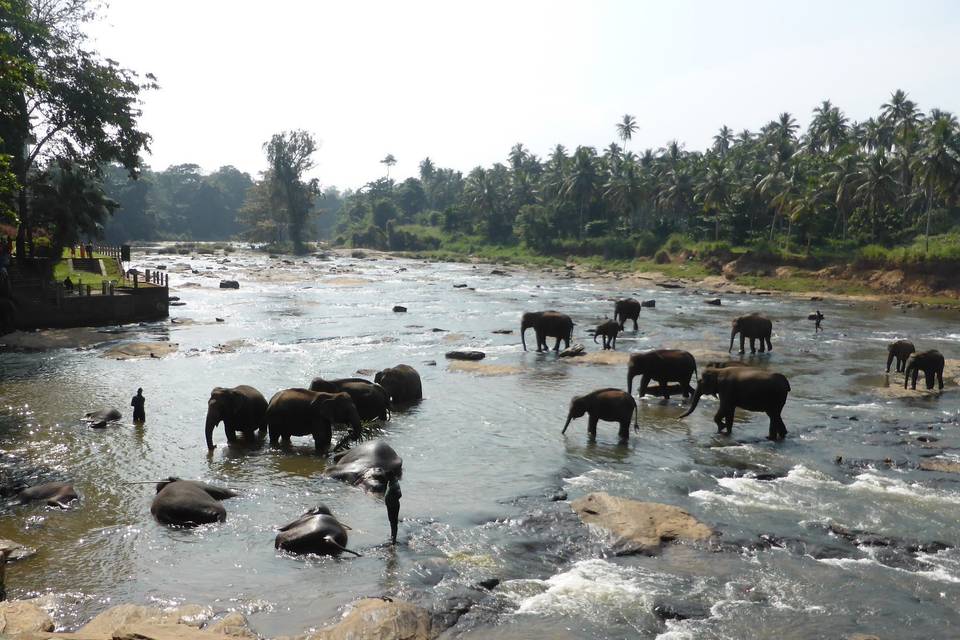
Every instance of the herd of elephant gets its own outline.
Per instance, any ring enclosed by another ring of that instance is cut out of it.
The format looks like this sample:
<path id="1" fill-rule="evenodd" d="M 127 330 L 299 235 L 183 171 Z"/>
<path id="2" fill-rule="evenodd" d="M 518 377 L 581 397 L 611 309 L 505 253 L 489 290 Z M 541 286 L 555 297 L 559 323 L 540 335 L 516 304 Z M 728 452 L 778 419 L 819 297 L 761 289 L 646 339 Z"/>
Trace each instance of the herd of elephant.
<path id="1" fill-rule="evenodd" d="M 572 399 L 562 434 L 573 419 L 589 415 L 588 432 L 593 439 L 599 420 L 619 423 L 619 437 L 628 440 L 631 417 L 636 429 L 638 407 L 632 392 L 634 377 L 642 375 L 638 396 L 650 394 L 667 398 L 680 392 L 685 398 L 693 394 L 693 400 L 681 419 L 692 414 L 704 393 L 719 398 L 719 406 L 714 417 L 719 432 L 731 433 L 736 408 L 766 413 L 769 418 L 768 440 L 783 440 L 787 432 L 781 414 L 791 388 L 785 375 L 735 361 L 710 363 L 699 373 L 696 390 L 689 383 L 698 372 L 695 357 L 685 350 L 657 349 L 629 355 L 626 390 L 605 387 Z M 904 389 L 911 380 L 915 390 L 919 372 L 924 372 L 927 389 L 933 389 L 936 381 L 943 390 L 944 356 L 936 349 L 918 353 L 911 342 L 899 339 L 888 346 L 887 373 L 893 358 L 897 360 L 897 372 L 904 372 Z M 556 311 L 526 312 L 521 319 L 521 341 L 526 351 L 525 333 L 529 328 L 535 331 L 538 352 L 548 350 L 547 340 L 555 337 L 554 351 L 559 352 L 561 340 L 569 350 L 574 324 L 568 315 Z M 750 342 L 751 353 L 755 353 L 758 340 L 760 353 L 772 350 L 772 320 L 762 315 L 753 313 L 735 318 L 732 323 L 728 352 L 732 351 L 736 335 L 740 336 L 740 354 L 745 353 L 746 339 Z M 603 349 L 615 349 L 617 335 L 624 330 L 626 321 L 633 320 L 634 331 L 638 329 L 638 318 L 643 306 L 653 306 L 652 301 L 643 302 L 630 298 L 616 301 L 613 320 L 607 320 L 592 330 L 594 337 L 603 336 Z M 648 387 L 652 379 L 658 386 Z"/>
<path id="2" fill-rule="evenodd" d="M 422 400 L 421 375 L 411 366 L 403 364 L 376 372 L 373 382 L 362 378 L 314 379 L 308 388 L 283 389 L 268 400 L 254 387 L 214 388 L 209 397 L 205 425 L 207 449 L 214 450 L 213 431 L 222 421 L 228 442 L 235 444 L 242 433 L 244 444 L 257 447 L 268 434 L 271 446 L 289 443 L 292 436 L 312 436 L 318 455 L 330 453 L 334 426 L 348 424 L 351 432 L 333 448 L 335 452 L 350 439 L 361 439 L 363 420 L 388 420 L 392 409 Z M 699 372 L 694 355 L 680 349 L 658 349 L 629 355 L 626 391 L 608 387 L 571 399 L 563 434 L 574 419 L 589 415 L 588 434 L 595 438 L 598 421 L 617 422 L 621 440 L 628 440 L 631 421 L 638 428 L 638 405 L 633 396 L 633 380 L 640 375 L 639 397 L 649 394 L 667 399 L 673 395 L 694 396 L 683 418 L 692 414 L 704 394 L 717 396 L 720 404 L 714 417 L 719 432 L 731 433 L 736 408 L 768 414 L 770 440 L 782 440 L 787 432 L 781 413 L 791 388 L 785 375 L 735 361 L 709 363 Z M 402 459 L 385 441 L 371 439 L 337 455 L 324 474 L 385 498 L 392 539 L 396 543 Z M 158 482 L 150 513 L 162 524 L 189 526 L 225 521 L 226 511 L 220 501 L 239 495 L 235 491 L 201 482 L 172 477 Z M 291 552 L 336 555 L 347 551 L 347 528 L 322 503 L 278 530 L 274 547 Z M 904 373 L 904 388 L 912 380 L 913 389 L 922 370 L 928 389 L 943 387 L 944 356 L 935 350 L 917 352 L 912 343 L 899 339 L 888 346 L 887 373 L 896 358 L 896 371 Z M 529 328 L 535 331 L 538 352 L 548 350 L 547 338 L 555 338 L 554 352 L 563 341 L 569 350 L 574 324 L 570 317 L 557 311 L 525 312 L 521 320 L 521 342 L 526 352 L 525 334 Z M 758 339 L 760 352 L 771 350 L 772 320 L 755 313 L 733 319 L 728 353 L 739 333 L 741 355 L 749 338 L 751 353 L 755 353 Z M 640 309 L 656 304 L 629 299 L 616 301 L 614 319 L 603 322 L 593 333 L 603 337 L 603 349 L 615 349 L 617 336 L 629 319 L 637 331 Z M 61 508 L 79 497 L 69 483 L 53 482 L 26 488 L 17 495 L 21 503 L 41 501 Z M 96 428 L 120 417 L 119 412 L 114 410 L 88 415 Z M 695 390 L 690 380 L 698 376 Z"/>

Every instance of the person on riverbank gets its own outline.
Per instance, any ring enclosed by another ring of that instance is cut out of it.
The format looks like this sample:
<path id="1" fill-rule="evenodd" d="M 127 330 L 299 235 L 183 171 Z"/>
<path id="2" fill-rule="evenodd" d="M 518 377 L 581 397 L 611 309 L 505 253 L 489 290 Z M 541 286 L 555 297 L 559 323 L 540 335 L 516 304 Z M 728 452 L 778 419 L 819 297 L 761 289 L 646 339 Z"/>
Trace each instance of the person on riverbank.
<path id="1" fill-rule="evenodd" d="M 132 399 L 130 404 L 133 408 L 133 419 L 135 423 L 137 422 L 141 423 L 145 422 L 145 411 L 144 407 L 145 403 L 145 399 L 142 388 L 138 388 L 137 393 Z"/>
<path id="2" fill-rule="evenodd" d="M 402 495 L 399 482 L 396 478 L 391 478 L 388 482 L 384 497 L 391 529 L 391 544 L 395 545 L 397 541 L 400 501 Z"/>

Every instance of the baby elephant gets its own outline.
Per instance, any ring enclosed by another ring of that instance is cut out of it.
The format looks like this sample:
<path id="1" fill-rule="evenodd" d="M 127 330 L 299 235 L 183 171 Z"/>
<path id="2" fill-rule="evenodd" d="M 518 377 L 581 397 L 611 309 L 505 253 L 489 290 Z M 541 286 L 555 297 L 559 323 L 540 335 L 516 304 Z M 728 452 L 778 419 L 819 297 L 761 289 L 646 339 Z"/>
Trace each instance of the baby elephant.
<path id="1" fill-rule="evenodd" d="M 582 417 L 585 413 L 589 414 L 588 432 L 591 438 L 596 436 L 597 422 L 601 420 L 612 422 L 618 422 L 620 426 L 619 435 L 621 440 L 628 440 L 631 416 L 634 416 L 634 425 L 637 429 L 636 414 L 637 405 L 632 395 L 619 389 L 609 388 L 603 388 L 582 396 L 575 396 L 571 401 L 567 419 L 562 432 L 563 434 L 573 419 Z"/>
<path id="2" fill-rule="evenodd" d="M 338 555 L 342 552 L 348 552 L 359 557 L 362 555 L 345 547 L 349 538 L 346 532 L 348 528 L 337 520 L 325 505 L 321 504 L 308 511 L 296 520 L 280 528 L 275 540 L 275 548 L 295 553 L 303 553 L 323 555 Z"/>
<path id="3" fill-rule="evenodd" d="M 621 329 L 620 324 L 614 320 L 608 320 L 596 327 L 594 331 L 594 342 L 597 343 L 597 336 L 602 336 L 602 344 L 604 350 L 610 349 L 615 350 L 616 339 Z"/>
<path id="4" fill-rule="evenodd" d="M 68 508 L 69 503 L 80 498 L 71 484 L 60 482 L 51 482 L 30 487 L 19 492 L 18 497 L 21 504 L 25 504 L 37 501 L 43 501 L 50 506 L 55 506 L 64 509 Z"/>
<path id="5" fill-rule="evenodd" d="M 157 492 L 151 505 L 151 512 L 160 523 L 172 525 L 191 526 L 216 522 L 224 522 L 226 518 L 226 511 L 219 501 L 238 496 L 236 492 L 197 481 L 183 480 L 173 477 L 156 484 Z"/>
<path id="6" fill-rule="evenodd" d="M 904 389 L 907 389 L 908 379 L 912 382 L 911 388 L 915 391 L 919 372 L 922 370 L 925 375 L 926 389 L 934 389 L 935 377 L 941 391 L 944 387 L 943 374 L 945 363 L 944 357 L 938 350 L 929 350 L 924 352 L 914 353 L 907 362 L 905 370 Z"/>
<path id="7" fill-rule="evenodd" d="M 888 355 L 886 367 L 886 372 L 889 373 L 892 362 L 896 357 L 896 367 L 895 371 L 898 373 L 904 371 L 908 359 L 916 350 L 912 342 L 905 340 L 898 340 L 888 344 Z"/>

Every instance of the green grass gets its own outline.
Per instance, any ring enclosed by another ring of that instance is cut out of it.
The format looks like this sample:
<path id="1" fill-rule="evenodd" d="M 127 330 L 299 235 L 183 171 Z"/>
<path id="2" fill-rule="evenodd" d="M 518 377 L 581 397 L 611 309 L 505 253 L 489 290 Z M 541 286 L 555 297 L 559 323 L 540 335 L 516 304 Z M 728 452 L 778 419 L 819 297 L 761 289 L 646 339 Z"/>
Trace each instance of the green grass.
<path id="1" fill-rule="evenodd" d="M 877 294 L 877 291 L 857 282 L 847 280 L 823 279 L 808 275 L 794 275 L 782 277 L 752 276 L 743 275 L 736 278 L 736 284 L 744 286 L 788 293 L 814 293 L 823 291 L 836 294 L 849 295 L 864 295 Z"/>
<path id="2" fill-rule="evenodd" d="M 69 251 L 65 251 L 64 258 L 54 266 L 53 278 L 55 282 L 62 282 L 69 276 L 74 285 L 83 284 L 99 289 L 103 281 L 115 281 L 120 285 L 132 285 L 132 281 L 125 280 L 116 260 L 95 252 L 94 257 L 103 259 L 103 263 L 107 273 L 103 275 L 96 273 L 81 271 L 74 271 L 70 269 L 67 259 L 71 257 Z"/>

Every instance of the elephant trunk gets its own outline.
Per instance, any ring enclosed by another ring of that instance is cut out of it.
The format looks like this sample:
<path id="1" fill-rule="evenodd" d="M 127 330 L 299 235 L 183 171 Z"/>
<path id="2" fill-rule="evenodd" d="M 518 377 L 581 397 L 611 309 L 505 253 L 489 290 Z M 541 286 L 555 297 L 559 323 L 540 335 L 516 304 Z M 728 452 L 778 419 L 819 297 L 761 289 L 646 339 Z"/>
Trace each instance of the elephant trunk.
<path id="1" fill-rule="evenodd" d="M 691 414 L 696 408 L 702 393 L 699 383 L 698 386 L 690 406 L 687 411 L 678 418 L 679 419 L 685 418 Z"/>
<path id="2" fill-rule="evenodd" d="M 597 343 L 597 337 L 598 333 L 594 331 L 593 338 L 594 343 Z"/>
<path id="3" fill-rule="evenodd" d="M 730 342 L 728 350 L 729 354 L 732 350 L 735 336 L 737 335 L 738 331 L 736 326 L 734 326 L 731 332 Z"/>
<path id="4" fill-rule="evenodd" d="M 205 426 L 205 436 L 208 449 L 214 449 L 215 447 L 212 436 L 215 427 L 219 424 L 221 417 L 218 410 L 211 405 L 208 409 Z"/>
<path id="5" fill-rule="evenodd" d="M 564 434 L 572 420 L 572 411 L 568 413 L 568 416 L 564 426 L 561 433 Z"/>

